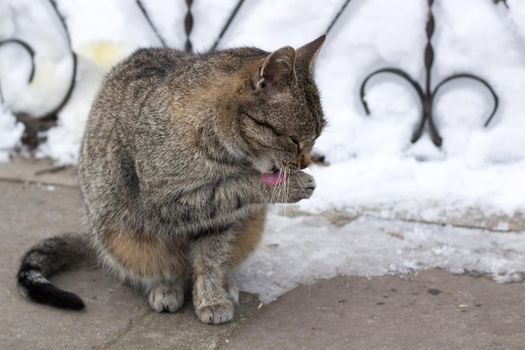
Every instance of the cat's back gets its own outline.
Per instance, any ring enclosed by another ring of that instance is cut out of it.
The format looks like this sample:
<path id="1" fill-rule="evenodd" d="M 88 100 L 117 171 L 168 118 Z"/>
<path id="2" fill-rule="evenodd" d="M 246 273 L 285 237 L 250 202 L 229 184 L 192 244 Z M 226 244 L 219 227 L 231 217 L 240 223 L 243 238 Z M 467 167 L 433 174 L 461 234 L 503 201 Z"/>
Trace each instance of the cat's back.
<path id="1" fill-rule="evenodd" d="M 84 136 L 86 141 L 108 137 L 104 135 L 118 126 L 123 126 L 129 123 L 135 123 L 139 113 L 144 107 L 146 101 L 154 96 L 156 91 L 163 88 L 168 77 L 183 71 L 190 57 L 179 51 L 167 48 L 144 48 L 136 51 L 112 68 L 105 77 L 92 105 Z"/>
<path id="2" fill-rule="evenodd" d="M 149 90 L 167 85 L 172 88 L 195 85 L 199 85 L 206 81 L 207 77 L 217 71 L 222 71 L 226 73 L 231 73 L 237 70 L 244 62 L 263 57 L 269 53 L 256 48 L 245 47 L 203 54 L 191 54 L 168 48 L 140 48 L 115 66 L 106 76 L 96 100 L 100 100 L 109 95 L 114 105 L 115 99 L 132 89 Z"/>
<path id="3" fill-rule="evenodd" d="M 114 67 L 107 75 L 104 84 L 116 83 L 125 84 L 135 83 L 139 81 L 159 80 L 167 78 L 170 75 L 178 71 L 182 71 L 184 67 L 188 64 L 187 61 L 191 59 L 191 56 L 177 50 L 168 48 L 143 48 L 137 50 Z"/>
<path id="4" fill-rule="evenodd" d="M 106 76 L 93 103 L 90 115 L 86 126 L 81 154 L 87 152 L 88 146 L 93 149 L 107 148 L 108 140 L 129 141 L 130 135 L 134 135 L 142 128 L 145 134 L 162 131 L 169 118 L 169 114 L 177 112 L 173 110 L 173 100 L 183 100 L 189 96 L 188 100 L 202 99 L 208 95 L 200 93 L 204 90 L 212 90 L 212 83 L 217 80 L 217 73 L 222 72 L 220 76 L 227 77 L 234 73 L 245 63 L 268 54 L 261 50 L 254 48 L 239 48 L 203 54 L 190 54 L 168 48 L 144 48 L 136 51 L 115 66 Z M 185 106 L 185 109 L 199 104 L 198 101 Z"/>

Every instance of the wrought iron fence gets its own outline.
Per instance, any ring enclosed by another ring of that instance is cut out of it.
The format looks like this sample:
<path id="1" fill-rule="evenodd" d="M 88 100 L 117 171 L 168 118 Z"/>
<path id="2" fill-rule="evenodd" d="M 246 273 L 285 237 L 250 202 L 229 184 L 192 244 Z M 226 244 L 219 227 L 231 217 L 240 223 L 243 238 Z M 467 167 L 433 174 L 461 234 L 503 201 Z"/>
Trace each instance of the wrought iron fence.
<path id="1" fill-rule="evenodd" d="M 371 113 L 365 98 L 365 92 L 366 86 L 370 79 L 379 74 L 388 73 L 396 75 L 407 81 L 414 89 L 420 99 L 422 111 L 421 115 L 421 119 L 412 135 L 411 142 L 414 143 L 420 139 L 425 129 L 425 125 L 428 125 L 428 132 L 433 143 L 439 148 L 442 144 L 442 138 L 439 132 L 434 118 L 433 109 L 435 99 L 441 87 L 450 82 L 457 79 L 471 79 L 480 83 L 488 89 L 494 100 L 494 107 L 484 125 L 486 128 L 490 123 L 499 107 L 499 99 L 493 88 L 486 80 L 471 73 L 457 73 L 447 77 L 434 87 L 432 87 L 432 71 L 435 55 L 435 51 L 432 44 L 432 40 L 435 30 L 435 18 L 432 9 L 435 0 L 427 0 L 428 10 L 427 20 L 425 32 L 427 41 L 424 50 L 424 55 L 425 79 L 424 88 L 405 71 L 395 67 L 387 67 L 376 70 L 368 75 L 361 84 L 360 91 L 360 98 L 367 115 Z"/>
<path id="2" fill-rule="evenodd" d="M 406 72 L 396 67 L 386 67 L 374 71 L 365 78 L 360 87 L 360 98 L 366 114 L 370 114 L 370 110 L 365 97 L 365 89 L 370 79 L 379 74 L 387 73 L 396 75 L 407 81 L 415 90 L 420 100 L 422 107 L 421 118 L 411 138 L 413 143 L 421 138 L 427 124 L 431 139 L 436 146 L 440 147 L 443 141 L 435 122 L 433 112 L 433 107 L 436 95 L 445 84 L 457 79 L 469 79 L 477 81 L 488 89 L 494 100 L 494 107 L 484 125 L 488 126 L 496 113 L 499 105 L 499 98 L 492 86 L 486 80 L 471 73 L 456 73 L 446 78 L 432 88 L 432 68 L 434 61 L 435 50 L 432 45 L 432 39 L 435 29 L 435 19 L 432 9 L 435 0 L 427 0 L 428 9 L 427 22 L 425 30 L 427 40 L 424 52 L 425 79 L 424 88 Z M 44 0 L 49 2 L 65 34 L 72 63 L 72 69 L 68 87 L 58 105 L 50 110 L 39 115 L 29 115 L 25 113 L 14 113 L 18 120 L 25 124 L 26 129 L 23 141 L 30 149 L 35 148 L 39 142 L 38 135 L 40 131 L 47 130 L 56 124 L 58 114 L 68 102 L 75 88 L 77 76 L 78 58 L 72 46 L 71 38 L 65 17 L 61 12 L 55 0 Z M 34 58 L 35 52 L 30 44 L 18 38 L 7 38 L 0 41 L 0 49 L 6 45 L 17 45 L 24 49 L 30 57 L 31 70 L 28 79 L 28 84 L 32 83 L 36 67 Z M 192 11 L 193 0 L 185 0 L 186 12 L 183 25 L 186 38 L 184 48 L 186 52 L 193 52 L 193 44 L 190 38 L 194 23 L 194 17 Z M 226 33 L 238 15 L 245 0 L 238 0 L 230 13 L 212 45 L 208 51 L 215 51 Z M 136 4 L 162 46 L 168 47 L 165 39 L 160 33 L 141 0 L 136 0 Z M 344 0 L 341 6 L 330 21 L 324 33 L 329 34 L 340 20 L 342 15 L 346 11 L 351 0 Z M 502 3 L 506 8 L 510 8 L 506 0 L 491 0 L 497 5 Z M 5 103 L 1 88 L 0 89 L 0 102 Z"/>

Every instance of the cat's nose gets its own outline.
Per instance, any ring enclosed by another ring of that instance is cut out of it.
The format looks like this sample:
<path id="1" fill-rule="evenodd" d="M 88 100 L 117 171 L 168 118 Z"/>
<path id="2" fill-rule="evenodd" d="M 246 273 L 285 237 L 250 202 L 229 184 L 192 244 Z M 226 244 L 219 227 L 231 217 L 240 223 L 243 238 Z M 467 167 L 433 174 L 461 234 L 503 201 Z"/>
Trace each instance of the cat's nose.
<path id="1" fill-rule="evenodd" d="M 302 169 L 304 169 L 308 167 L 312 162 L 311 153 L 306 153 L 301 156 L 300 167 Z"/>

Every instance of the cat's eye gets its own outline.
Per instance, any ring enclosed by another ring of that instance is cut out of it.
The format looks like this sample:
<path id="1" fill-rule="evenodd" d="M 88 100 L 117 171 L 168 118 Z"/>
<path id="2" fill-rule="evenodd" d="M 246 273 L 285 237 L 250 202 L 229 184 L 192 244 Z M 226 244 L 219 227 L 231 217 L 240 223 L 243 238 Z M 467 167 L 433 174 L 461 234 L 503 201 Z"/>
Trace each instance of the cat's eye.
<path id="1" fill-rule="evenodd" d="M 284 135 L 275 128 L 275 127 L 268 123 L 255 117 L 248 113 L 244 113 L 244 115 L 245 115 L 258 125 L 267 129 L 271 131 L 274 135 L 278 137 L 282 136 Z"/>
<path id="2" fill-rule="evenodd" d="M 301 150 L 301 146 L 299 141 L 294 137 L 291 136 L 289 137 L 291 141 L 295 144 L 298 152 L 302 151 Z"/>

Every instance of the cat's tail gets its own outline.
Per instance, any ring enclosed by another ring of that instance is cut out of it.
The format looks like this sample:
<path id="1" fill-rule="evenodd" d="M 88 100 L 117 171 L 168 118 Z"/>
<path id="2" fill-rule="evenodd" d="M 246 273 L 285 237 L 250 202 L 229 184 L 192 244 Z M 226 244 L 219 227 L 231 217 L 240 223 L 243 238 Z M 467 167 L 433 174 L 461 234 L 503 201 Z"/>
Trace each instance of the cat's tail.
<path id="1" fill-rule="evenodd" d="M 85 304 L 76 294 L 62 290 L 54 286 L 47 278 L 60 271 L 80 265 L 93 257 L 91 247 L 88 241 L 88 234 L 70 233 L 46 239 L 31 248 L 24 256 L 19 270 L 17 274 L 18 285 L 23 295 L 32 300 L 37 302 L 51 305 L 55 307 L 67 309 L 80 310 L 84 308 Z"/>

